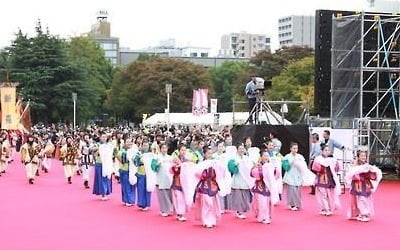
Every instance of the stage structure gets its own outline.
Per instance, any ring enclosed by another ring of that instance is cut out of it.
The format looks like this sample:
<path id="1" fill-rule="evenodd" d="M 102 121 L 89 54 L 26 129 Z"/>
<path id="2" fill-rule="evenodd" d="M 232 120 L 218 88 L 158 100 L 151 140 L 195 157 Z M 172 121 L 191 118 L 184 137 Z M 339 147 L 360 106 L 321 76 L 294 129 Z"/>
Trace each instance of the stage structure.
<path id="1" fill-rule="evenodd" d="M 398 41 L 400 34 L 400 15 L 376 13 L 363 13 L 345 16 L 338 15 L 332 17 L 332 24 L 331 113 L 332 124 L 334 128 L 348 127 L 351 123 L 354 130 L 354 145 L 364 145 L 369 148 L 371 161 L 381 165 L 392 165 L 399 168 L 400 147 L 397 141 L 400 122 L 400 98 L 399 94 L 400 70 L 400 41 Z"/>

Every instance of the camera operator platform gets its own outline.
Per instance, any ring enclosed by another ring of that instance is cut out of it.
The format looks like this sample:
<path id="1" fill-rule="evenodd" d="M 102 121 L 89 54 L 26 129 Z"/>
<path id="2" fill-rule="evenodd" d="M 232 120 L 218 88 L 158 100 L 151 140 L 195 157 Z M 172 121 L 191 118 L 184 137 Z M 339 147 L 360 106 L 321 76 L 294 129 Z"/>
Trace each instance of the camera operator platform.
<path id="1" fill-rule="evenodd" d="M 266 122 L 267 124 L 271 124 L 269 114 L 273 116 L 277 122 L 281 119 L 277 117 L 270 106 L 267 101 L 264 100 L 265 94 L 265 79 L 258 77 L 253 77 L 251 82 L 246 85 L 246 89 L 245 91 L 248 98 L 249 104 L 249 116 L 245 123 L 246 124 L 261 124 L 259 117 L 262 112 L 265 112 Z M 270 87 L 271 82 L 267 81 L 267 87 Z"/>

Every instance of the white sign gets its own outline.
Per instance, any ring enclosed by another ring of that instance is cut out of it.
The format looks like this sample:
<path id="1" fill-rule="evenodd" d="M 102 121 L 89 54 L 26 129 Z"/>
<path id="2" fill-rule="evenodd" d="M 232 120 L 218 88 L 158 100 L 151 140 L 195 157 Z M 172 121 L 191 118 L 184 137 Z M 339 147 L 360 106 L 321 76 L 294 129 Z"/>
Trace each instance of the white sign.
<path id="1" fill-rule="evenodd" d="M 211 113 L 213 114 L 217 113 L 217 105 L 218 99 L 211 99 L 210 102 L 211 100 L 211 105 L 210 110 L 211 108 Z"/>
<path id="2" fill-rule="evenodd" d="M 165 85 L 166 89 L 166 93 L 172 93 L 172 84 L 167 84 Z"/>

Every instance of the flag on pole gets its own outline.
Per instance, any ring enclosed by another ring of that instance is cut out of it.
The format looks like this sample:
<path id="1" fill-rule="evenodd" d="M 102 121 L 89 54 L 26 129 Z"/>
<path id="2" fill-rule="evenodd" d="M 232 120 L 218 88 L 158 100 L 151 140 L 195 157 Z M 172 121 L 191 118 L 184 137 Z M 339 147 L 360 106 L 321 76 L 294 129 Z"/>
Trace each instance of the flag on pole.
<path id="1" fill-rule="evenodd" d="M 30 99 L 27 104 L 23 110 L 22 113 L 19 114 L 19 125 L 18 123 L 19 128 L 18 129 L 23 132 L 29 132 L 32 126 L 31 118 L 30 105 Z"/>
<path id="2" fill-rule="evenodd" d="M 16 88 L 14 87 L 2 87 L 1 90 L 1 106 L 2 110 L 1 115 L 1 128 L 4 129 L 8 130 L 13 129 L 17 129 L 18 122 L 18 118 L 19 118 L 16 111 Z"/>
<path id="3" fill-rule="evenodd" d="M 201 115 L 209 113 L 208 112 L 208 89 L 200 89 L 196 90 L 193 90 L 192 112 L 194 116 L 195 115 L 197 116 Z"/>

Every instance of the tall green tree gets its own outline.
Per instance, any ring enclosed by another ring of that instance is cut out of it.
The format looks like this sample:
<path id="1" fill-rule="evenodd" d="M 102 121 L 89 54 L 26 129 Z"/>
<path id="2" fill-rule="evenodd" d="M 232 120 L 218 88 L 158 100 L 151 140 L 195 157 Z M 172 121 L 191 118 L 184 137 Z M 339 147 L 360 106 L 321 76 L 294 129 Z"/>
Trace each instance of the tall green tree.
<path id="1" fill-rule="evenodd" d="M 3 81 L 8 80 L 8 75 L 10 71 L 10 64 L 9 55 L 6 50 L 0 50 L 0 82 Z"/>
<path id="2" fill-rule="evenodd" d="M 39 21 L 36 27 L 36 37 L 29 38 L 20 31 L 19 31 L 15 40 L 9 49 L 12 69 L 11 80 L 21 82 L 20 91 L 25 99 L 29 99 L 32 109 L 32 117 L 34 121 L 42 120 L 47 121 L 55 119 L 58 111 L 54 109 L 56 103 L 62 101 L 59 94 L 54 94 L 54 88 L 60 80 L 65 81 L 69 81 L 65 77 L 71 75 L 63 73 L 66 71 L 71 72 L 71 68 L 66 66 L 66 52 L 64 42 L 56 37 L 44 32 Z"/>
<path id="3" fill-rule="evenodd" d="M 218 99 L 218 112 L 225 112 L 232 111 L 232 99 L 234 91 L 238 85 L 243 87 L 243 83 L 239 81 L 241 75 L 246 73 L 248 69 L 248 63 L 240 62 L 226 61 L 221 66 L 214 68 L 210 69 L 210 71 L 214 93 L 214 97 Z"/>
<path id="4" fill-rule="evenodd" d="M 107 95 L 107 90 L 111 88 L 114 73 L 114 69 L 109 60 L 105 56 L 103 49 L 90 37 L 73 37 L 68 43 L 68 53 L 72 64 L 78 66 L 84 73 L 84 80 L 87 84 L 87 91 L 91 92 L 91 99 L 89 101 L 91 105 L 79 105 L 88 109 L 84 112 L 88 114 L 88 118 L 101 114 L 104 110 L 104 105 Z M 80 97 L 79 99 L 80 103 L 82 101 Z"/>
<path id="5" fill-rule="evenodd" d="M 295 61 L 290 62 L 282 72 L 282 73 L 272 79 L 272 88 L 269 92 L 268 96 L 270 100 L 287 100 L 306 101 L 310 109 L 314 108 L 313 107 L 313 102 L 314 70 L 314 57 L 305 57 L 305 58 Z M 290 105 L 288 119 L 296 122 L 304 108 L 306 108 L 306 105 Z"/>
<path id="6" fill-rule="evenodd" d="M 311 48 L 299 46 L 293 46 L 289 47 L 284 47 L 277 50 L 273 53 L 266 51 L 261 51 L 254 56 L 250 61 L 252 73 L 269 80 L 281 73 L 288 63 L 292 61 L 298 60 L 303 58 L 308 57 L 313 55 L 313 49 Z"/>
<path id="7" fill-rule="evenodd" d="M 20 82 L 19 92 L 24 96 L 25 100 L 30 100 L 31 109 L 33 122 L 56 122 L 61 121 L 68 122 L 72 122 L 73 112 L 72 92 L 78 94 L 77 116 L 78 120 L 83 121 L 89 119 L 92 114 L 92 107 L 97 105 L 92 100 L 96 100 L 96 96 L 92 90 L 90 83 L 90 73 L 84 60 L 74 58 L 66 41 L 50 34 L 48 30 L 44 32 L 39 21 L 36 26 L 36 33 L 34 37 L 29 38 L 19 30 L 12 44 L 6 51 L 9 57 L 10 71 L 10 76 L 11 80 Z"/>
<path id="8" fill-rule="evenodd" d="M 171 97 L 170 112 L 191 112 L 192 90 L 199 88 L 207 88 L 211 89 L 211 82 L 209 74 L 205 68 L 183 60 L 168 58 L 156 57 L 145 60 L 136 61 L 118 73 L 114 80 L 111 90 L 109 91 L 107 103 L 109 108 L 113 110 L 119 117 L 131 120 L 139 120 L 143 113 L 150 113 L 163 112 L 166 107 L 166 101 L 165 84 L 169 83 L 173 85 L 173 91 Z"/>

